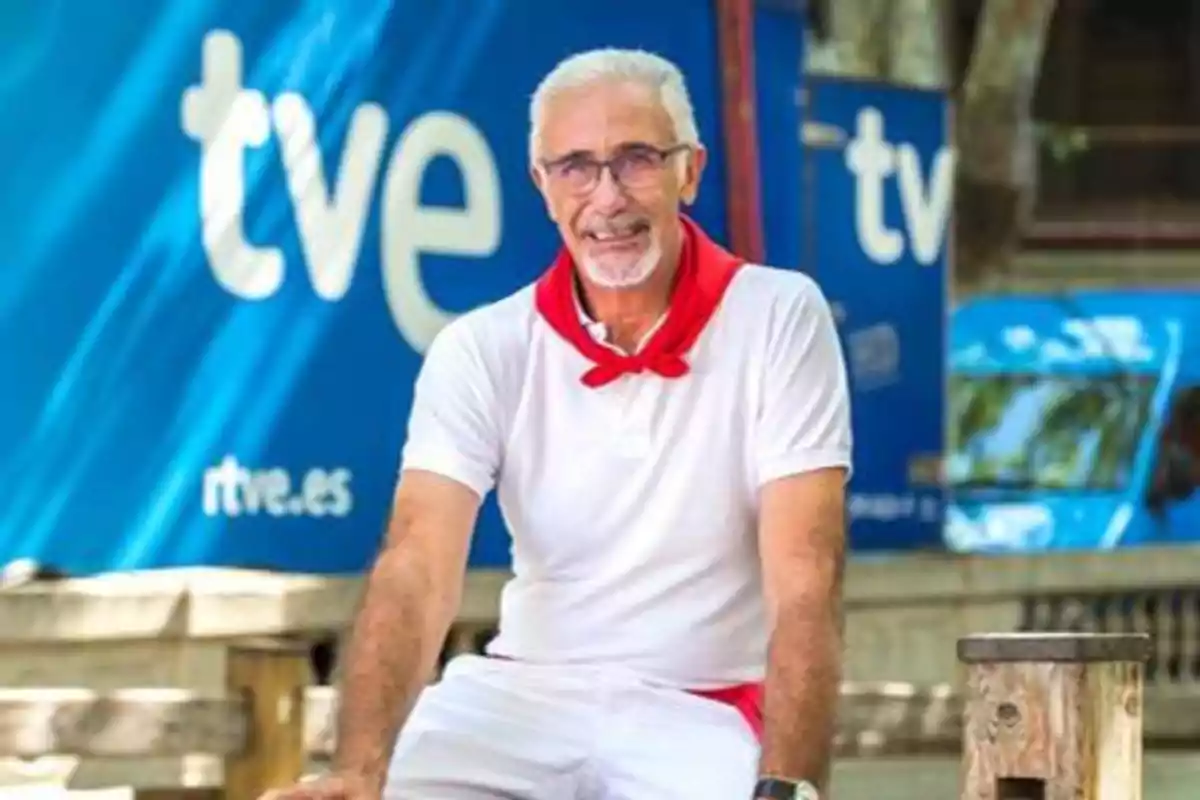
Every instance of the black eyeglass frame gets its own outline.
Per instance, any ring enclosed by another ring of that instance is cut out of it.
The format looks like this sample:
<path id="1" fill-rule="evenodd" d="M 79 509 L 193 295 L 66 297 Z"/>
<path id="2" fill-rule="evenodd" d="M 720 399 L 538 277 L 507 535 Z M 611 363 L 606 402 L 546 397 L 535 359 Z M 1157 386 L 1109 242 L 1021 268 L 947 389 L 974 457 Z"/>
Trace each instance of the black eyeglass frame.
<path id="1" fill-rule="evenodd" d="M 693 150 L 693 146 L 684 142 L 664 147 L 642 142 L 623 144 L 607 159 L 597 159 L 590 153 L 583 151 L 575 151 L 551 160 L 543 160 L 539 163 L 545 175 L 576 192 L 587 192 L 599 184 L 606 169 L 620 187 L 630 188 L 631 184 L 622 176 L 628 174 L 627 170 L 638 166 L 637 157 L 648 158 L 654 162 L 646 165 L 656 172 L 664 167 L 670 158 L 678 153 Z M 580 181 L 575 181 L 562 173 L 563 168 L 574 166 L 585 171 Z"/>

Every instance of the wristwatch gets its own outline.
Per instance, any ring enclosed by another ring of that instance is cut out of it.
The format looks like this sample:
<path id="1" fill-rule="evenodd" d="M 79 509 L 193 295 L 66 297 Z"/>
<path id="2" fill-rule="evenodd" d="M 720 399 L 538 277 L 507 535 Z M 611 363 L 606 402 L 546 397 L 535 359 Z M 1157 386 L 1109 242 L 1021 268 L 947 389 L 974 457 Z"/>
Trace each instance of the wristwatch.
<path id="1" fill-rule="evenodd" d="M 820 795 L 816 787 L 808 781 L 795 781 L 779 778 L 770 777 L 761 779 L 756 783 L 753 799 L 758 800 L 820 800 Z"/>

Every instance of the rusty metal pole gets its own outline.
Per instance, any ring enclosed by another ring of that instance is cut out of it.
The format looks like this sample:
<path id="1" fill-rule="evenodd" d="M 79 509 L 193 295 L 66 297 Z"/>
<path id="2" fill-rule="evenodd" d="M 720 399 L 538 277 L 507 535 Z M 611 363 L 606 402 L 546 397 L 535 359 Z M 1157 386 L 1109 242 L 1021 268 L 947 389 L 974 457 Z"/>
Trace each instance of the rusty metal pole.
<path id="1" fill-rule="evenodd" d="M 718 49 L 720 57 L 722 122 L 726 156 L 726 197 L 730 247 L 738 256 L 760 264 L 765 257 L 761 202 L 761 183 L 758 148 L 754 37 L 754 0 L 716 0 Z"/>

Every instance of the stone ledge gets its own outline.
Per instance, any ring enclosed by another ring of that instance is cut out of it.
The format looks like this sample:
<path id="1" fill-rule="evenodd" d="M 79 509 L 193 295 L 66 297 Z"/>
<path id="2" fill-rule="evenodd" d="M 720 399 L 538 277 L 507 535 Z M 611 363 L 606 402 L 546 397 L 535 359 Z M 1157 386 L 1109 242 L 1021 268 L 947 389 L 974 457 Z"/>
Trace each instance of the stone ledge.
<path id="1" fill-rule="evenodd" d="M 0 591 L 0 647 L 138 639 L 195 639 L 323 633 L 341 628 L 349 617 L 359 594 L 358 577 L 332 577 L 204 568 L 185 568 L 126 573 L 27 584 Z"/>
<path id="2" fill-rule="evenodd" d="M 360 575 L 328 576 L 210 568 L 181 568 L 32 583 L 0 591 L 0 647 L 9 647 L 145 639 L 226 639 L 259 636 L 322 636 L 341 631 L 351 617 L 361 591 Z M 846 603 L 850 611 L 885 606 L 957 603 L 1038 593 L 1106 591 L 1142 591 L 1200 584 L 1200 546 L 1180 546 L 1029 556 L 959 556 L 951 554 L 919 554 L 853 558 L 847 570 Z M 469 624 L 487 624 L 496 618 L 501 590 L 509 575 L 504 570 L 470 572 L 458 621 Z"/>

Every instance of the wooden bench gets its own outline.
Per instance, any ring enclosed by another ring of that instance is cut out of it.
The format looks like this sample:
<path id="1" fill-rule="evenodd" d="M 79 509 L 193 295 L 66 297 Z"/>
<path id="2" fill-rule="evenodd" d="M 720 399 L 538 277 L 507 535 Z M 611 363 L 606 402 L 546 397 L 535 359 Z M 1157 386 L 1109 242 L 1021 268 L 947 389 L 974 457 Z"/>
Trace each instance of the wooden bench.
<path id="1" fill-rule="evenodd" d="M 209 753 L 224 760 L 221 784 L 185 787 L 175 796 L 220 797 L 229 800 L 250 800 L 269 787 L 287 784 L 324 765 L 335 747 L 336 688 L 309 686 L 308 650 L 292 642 L 243 642 L 229 648 L 224 692 L 208 693 L 166 688 L 126 689 L 107 692 L 65 688 L 0 689 L 0 756 L 31 758 L 52 754 L 127 759 Z M 1124 756 L 1136 744 L 1140 756 L 1143 709 L 1140 664 L 1111 673 L 1117 677 L 1084 692 L 1089 675 L 1098 675 L 1095 653 L 1078 644 L 1080 657 L 1073 662 L 1058 655 L 1056 664 L 1025 637 L 968 640 L 966 658 L 974 671 L 965 691 L 943 686 L 921 687 L 900 683 L 843 685 L 836 750 L 840 759 L 930 755 L 958 756 L 966 742 L 975 764 L 991 744 L 978 734 L 991 723 L 979 717 L 994 713 L 997 698 L 1011 700 L 1018 717 L 1047 719 L 1048 703 L 1066 689 L 1037 689 L 1037 682 L 1058 682 L 1086 700 L 1057 710 L 1082 727 L 1116 707 L 1125 726 L 1137 725 L 1138 737 L 1126 731 L 1122 739 Z M 1200 694 L 1181 695 L 1169 700 L 1158 698 L 1145 707 L 1145 743 L 1153 749 L 1200 746 Z M 161 791 L 141 793 L 143 797 L 163 797 Z M 1084 636 L 1095 648 L 1098 637 Z M 1128 661 L 1127 650 L 1115 654 Z"/>
<path id="2" fill-rule="evenodd" d="M 967 675 L 949 643 L 975 631 L 1141 629 L 1154 634 L 1155 651 L 1146 673 L 1147 729 L 1150 741 L 1149 783 L 1200 781 L 1200 757 L 1179 753 L 1197 715 L 1192 698 L 1200 692 L 1200 547 L 1163 547 L 1104 553 L 1074 553 L 1033 557 L 961 557 L 939 554 L 852 560 L 847 571 L 846 601 L 847 661 L 842 786 L 872 781 L 899 788 L 915 785 L 911 771 L 937 776 L 938 788 L 953 784 L 956 758 L 952 748 L 954 710 Z M 304 646 L 337 639 L 353 612 L 361 590 L 360 576 L 317 576 L 220 569 L 177 569 L 32 584 L 0 592 L 0 686 L 21 690 L 65 689 L 79 697 L 176 699 L 225 697 L 234 649 L 265 639 Z M 131 758 L 82 756 L 9 763 L 22 770 L 43 771 L 67 764 L 74 787 L 83 789 L 130 785 L 142 790 L 177 787 L 215 787 L 224 784 L 223 761 L 217 750 Z M 475 649 L 494 626 L 500 590 L 509 575 L 497 571 L 470 573 L 460 616 L 451 634 L 446 653 Z M 328 695 L 311 663 L 307 669 L 308 698 Z M 320 768 L 321 748 L 309 747 L 309 768 Z M 306 714 L 310 731 L 321 714 Z M 0 785 L 6 765 L 0 756 Z M 838 799 L 858 797 L 842 790 Z"/>

